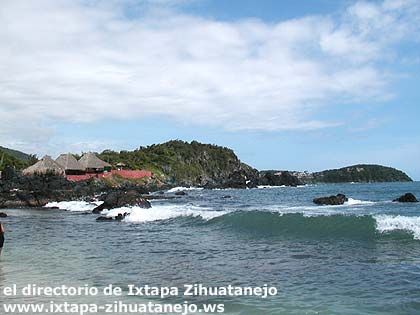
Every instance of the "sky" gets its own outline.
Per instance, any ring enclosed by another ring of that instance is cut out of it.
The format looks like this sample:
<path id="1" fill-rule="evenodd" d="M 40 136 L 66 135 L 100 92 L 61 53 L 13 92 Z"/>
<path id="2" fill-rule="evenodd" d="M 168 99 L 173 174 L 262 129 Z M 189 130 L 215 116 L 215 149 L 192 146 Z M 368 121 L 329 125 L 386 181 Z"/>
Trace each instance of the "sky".
<path id="1" fill-rule="evenodd" d="M 415 179 L 420 181 L 420 0 L 353 1 L 309 0 L 286 1 L 266 0 L 36 0 L 0 0 L 0 145 L 43 156 L 47 154 L 55 156 L 62 152 L 100 151 L 105 149 L 128 150 L 173 139 L 192 140 L 231 147 L 243 161 L 259 169 L 280 169 L 316 171 L 361 163 L 377 163 L 402 169 Z"/>

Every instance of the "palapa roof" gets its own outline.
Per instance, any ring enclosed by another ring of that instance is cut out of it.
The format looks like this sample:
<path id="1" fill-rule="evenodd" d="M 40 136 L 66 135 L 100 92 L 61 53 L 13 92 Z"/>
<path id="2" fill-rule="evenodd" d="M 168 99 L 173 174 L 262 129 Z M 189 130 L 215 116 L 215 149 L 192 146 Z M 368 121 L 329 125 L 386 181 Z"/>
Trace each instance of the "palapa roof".
<path id="1" fill-rule="evenodd" d="M 40 174 L 51 173 L 55 173 L 59 175 L 63 175 L 65 171 L 63 167 L 52 159 L 50 156 L 46 155 L 39 161 L 33 165 L 23 170 L 22 173 L 25 175 Z"/>
<path id="2" fill-rule="evenodd" d="M 88 152 L 90 153 L 85 153 L 78 161 L 81 166 L 85 169 L 102 169 L 106 167 L 110 167 L 112 166 L 108 163 L 99 159 L 94 153 Z"/>
<path id="3" fill-rule="evenodd" d="M 56 160 L 57 163 L 59 164 L 66 170 L 84 171 L 85 169 L 70 152 L 66 154 L 61 154 Z"/>

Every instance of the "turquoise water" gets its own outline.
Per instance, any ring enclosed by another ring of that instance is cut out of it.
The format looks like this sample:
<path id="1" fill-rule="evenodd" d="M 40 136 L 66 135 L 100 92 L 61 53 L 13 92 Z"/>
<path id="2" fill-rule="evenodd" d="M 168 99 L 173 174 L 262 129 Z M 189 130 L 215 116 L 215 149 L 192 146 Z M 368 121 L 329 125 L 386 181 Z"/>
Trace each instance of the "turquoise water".
<path id="1" fill-rule="evenodd" d="M 41 286 L 74 285 L 89 285 L 102 288 L 110 284 L 123 287 L 128 284 L 182 287 L 186 283 L 201 283 L 207 286 L 260 286 L 267 284 L 278 289 L 278 295 L 264 299 L 253 297 L 197 297 L 189 300 L 198 303 L 225 303 L 226 314 L 420 314 L 420 204 L 397 204 L 389 201 L 408 191 L 420 195 L 420 183 L 398 183 L 392 184 L 318 185 L 293 188 L 285 187 L 243 190 L 191 190 L 187 196 L 172 200 L 154 201 L 150 210 L 132 209 L 125 222 L 95 222 L 96 216 L 85 212 L 76 204 L 65 206 L 72 211 L 54 210 L 5 210 L 9 217 L 2 220 L 7 231 L 5 248 L 0 259 L 0 285 L 4 287 L 13 284 L 21 286 L 31 283 Z M 345 206 L 321 207 L 312 204 L 313 197 L 343 193 L 352 198 Z M 53 299 L 46 297 L 18 297 L 0 297 L 4 302 L 47 303 Z M 83 297 L 56 298 L 52 300 L 97 303 L 109 302 L 109 297 Z M 131 303 L 141 303 L 146 298 L 125 296 L 117 299 Z M 167 302 L 182 302 L 185 298 L 169 298 Z"/>

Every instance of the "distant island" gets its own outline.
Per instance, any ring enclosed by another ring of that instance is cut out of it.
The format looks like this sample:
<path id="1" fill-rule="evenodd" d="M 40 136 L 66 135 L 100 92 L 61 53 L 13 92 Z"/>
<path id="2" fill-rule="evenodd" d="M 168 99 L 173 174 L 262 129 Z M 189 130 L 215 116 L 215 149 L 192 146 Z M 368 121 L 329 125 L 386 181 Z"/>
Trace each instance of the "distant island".
<path id="1" fill-rule="evenodd" d="M 161 187 L 186 186 L 195 186 L 209 188 L 247 188 L 265 185 L 270 186 L 294 186 L 318 183 L 343 183 L 404 182 L 413 181 L 410 177 L 402 171 L 389 167 L 374 165 L 363 164 L 313 173 L 283 170 L 272 170 L 260 171 L 242 162 L 232 150 L 225 147 L 209 144 L 203 144 L 196 141 L 188 142 L 174 140 L 165 143 L 152 145 L 147 147 L 141 147 L 133 151 L 118 151 L 106 150 L 96 155 L 99 159 L 103 160 L 110 169 L 118 169 L 121 165 L 130 170 L 149 170 L 153 175 L 153 180 L 146 183 L 157 189 Z M 0 172 L 7 167 L 12 168 L 18 172 L 34 164 L 37 160 L 35 156 L 18 151 L 0 147 Z M 112 180 L 107 176 L 107 182 L 110 186 L 125 184 L 131 181 Z M 134 184 L 145 184 L 145 181 L 138 182 Z M 81 157 L 75 154 L 75 159 Z"/>
<path id="2" fill-rule="evenodd" d="M 385 182 L 410 182 L 413 180 L 404 172 L 391 167 L 387 167 L 379 165 L 360 164 L 337 169 L 327 170 L 320 172 L 313 173 L 308 176 L 304 176 L 303 179 L 306 183 L 348 183 L 355 182 L 362 183 Z"/>
<path id="3" fill-rule="evenodd" d="M 311 173 L 310 172 L 288 171 L 262 171 L 259 173 L 270 179 L 267 183 L 269 185 L 282 184 L 286 178 L 293 180 L 298 185 L 307 184 L 330 183 L 368 183 L 391 182 L 409 182 L 413 181 L 407 174 L 394 168 L 379 165 L 363 164 L 359 164 L 357 165 L 349 166 L 338 169 L 334 169 Z"/>

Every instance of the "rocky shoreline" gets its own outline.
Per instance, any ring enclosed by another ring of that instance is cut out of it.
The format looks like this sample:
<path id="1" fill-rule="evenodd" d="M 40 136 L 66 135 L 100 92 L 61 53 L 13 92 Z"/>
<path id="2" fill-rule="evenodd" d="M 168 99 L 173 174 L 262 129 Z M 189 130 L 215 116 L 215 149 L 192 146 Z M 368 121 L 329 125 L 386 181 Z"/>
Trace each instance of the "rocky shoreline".
<path id="1" fill-rule="evenodd" d="M 74 200 L 90 201 L 103 195 L 106 195 L 114 191 L 135 191 L 140 195 L 147 195 L 150 191 L 148 187 L 137 185 L 127 183 L 118 187 L 109 187 L 105 182 L 95 179 L 75 183 L 67 180 L 61 176 L 45 174 L 41 175 L 25 176 L 15 173 L 5 176 L 0 181 L 0 208 L 41 208 L 51 202 L 56 202 Z"/>
<path id="2" fill-rule="evenodd" d="M 118 208 L 124 206 L 135 206 L 147 207 L 151 205 L 147 201 L 151 199 L 174 198 L 182 196 L 171 196 L 149 193 L 166 190 L 178 186 L 189 187 L 188 183 L 177 182 L 172 185 L 151 181 L 142 184 L 126 181 L 116 186 L 111 186 L 105 181 L 95 178 L 84 181 L 76 182 L 68 181 L 65 177 L 52 174 L 44 174 L 25 176 L 10 169 L 5 172 L 0 180 L 0 208 L 41 208 L 51 202 L 70 201 L 88 201 L 99 200 L 105 202 L 94 211 L 98 213 L 104 209 Z M 253 188 L 259 185 L 278 186 L 295 186 L 301 185 L 305 183 L 291 173 L 286 171 L 282 172 L 266 171 L 259 172 L 249 168 L 242 168 L 219 181 L 208 182 L 200 187 L 209 189 L 220 188 Z M 346 196 L 340 194 L 336 196 L 322 197 L 314 200 L 314 204 L 325 205 L 340 205 L 348 200 Z M 417 202 L 416 197 L 409 193 L 394 200 L 400 202 Z M 181 191 L 179 195 L 186 193 Z"/>
<path id="3" fill-rule="evenodd" d="M 73 200 L 86 201 L 91 201 L 105 195 L 115 193 L 128 192 L 132 195 L 134 193 L 144 199 L 151 199 L 168 198 L 168 196 L 150 195 L 153 192 L 161 191 L 176 187 L 185 187 L 198 186 L 193 183 L 183 181 L 179 182 L 165 183 L 159 180 L 153 180 L 139 184 L 139 183 L 128 180 L 113 186 L 106 181 L 96 178 L 92 178 L 84 181 L 74 182 L 69 181 L 63 176 L 51 174 L 24 175 L 9 168 L 4 171 L 0 180 L 0 208 L 41 208 L 51 202 L 69 201 Z M 202 179 L 200 187 L 208 189 L 218 189 L 235 188 L 239 189 L 254 188 L 260 185 L 280 185 L 295 186 L 302 183 L 295 181 L 291 176 L 282 176 L 277 179 L 264 175 L 261 176 L 258 171 L 247 167 L 241 167 L 226 176 L 219 176 L 217 180 Z"/>

